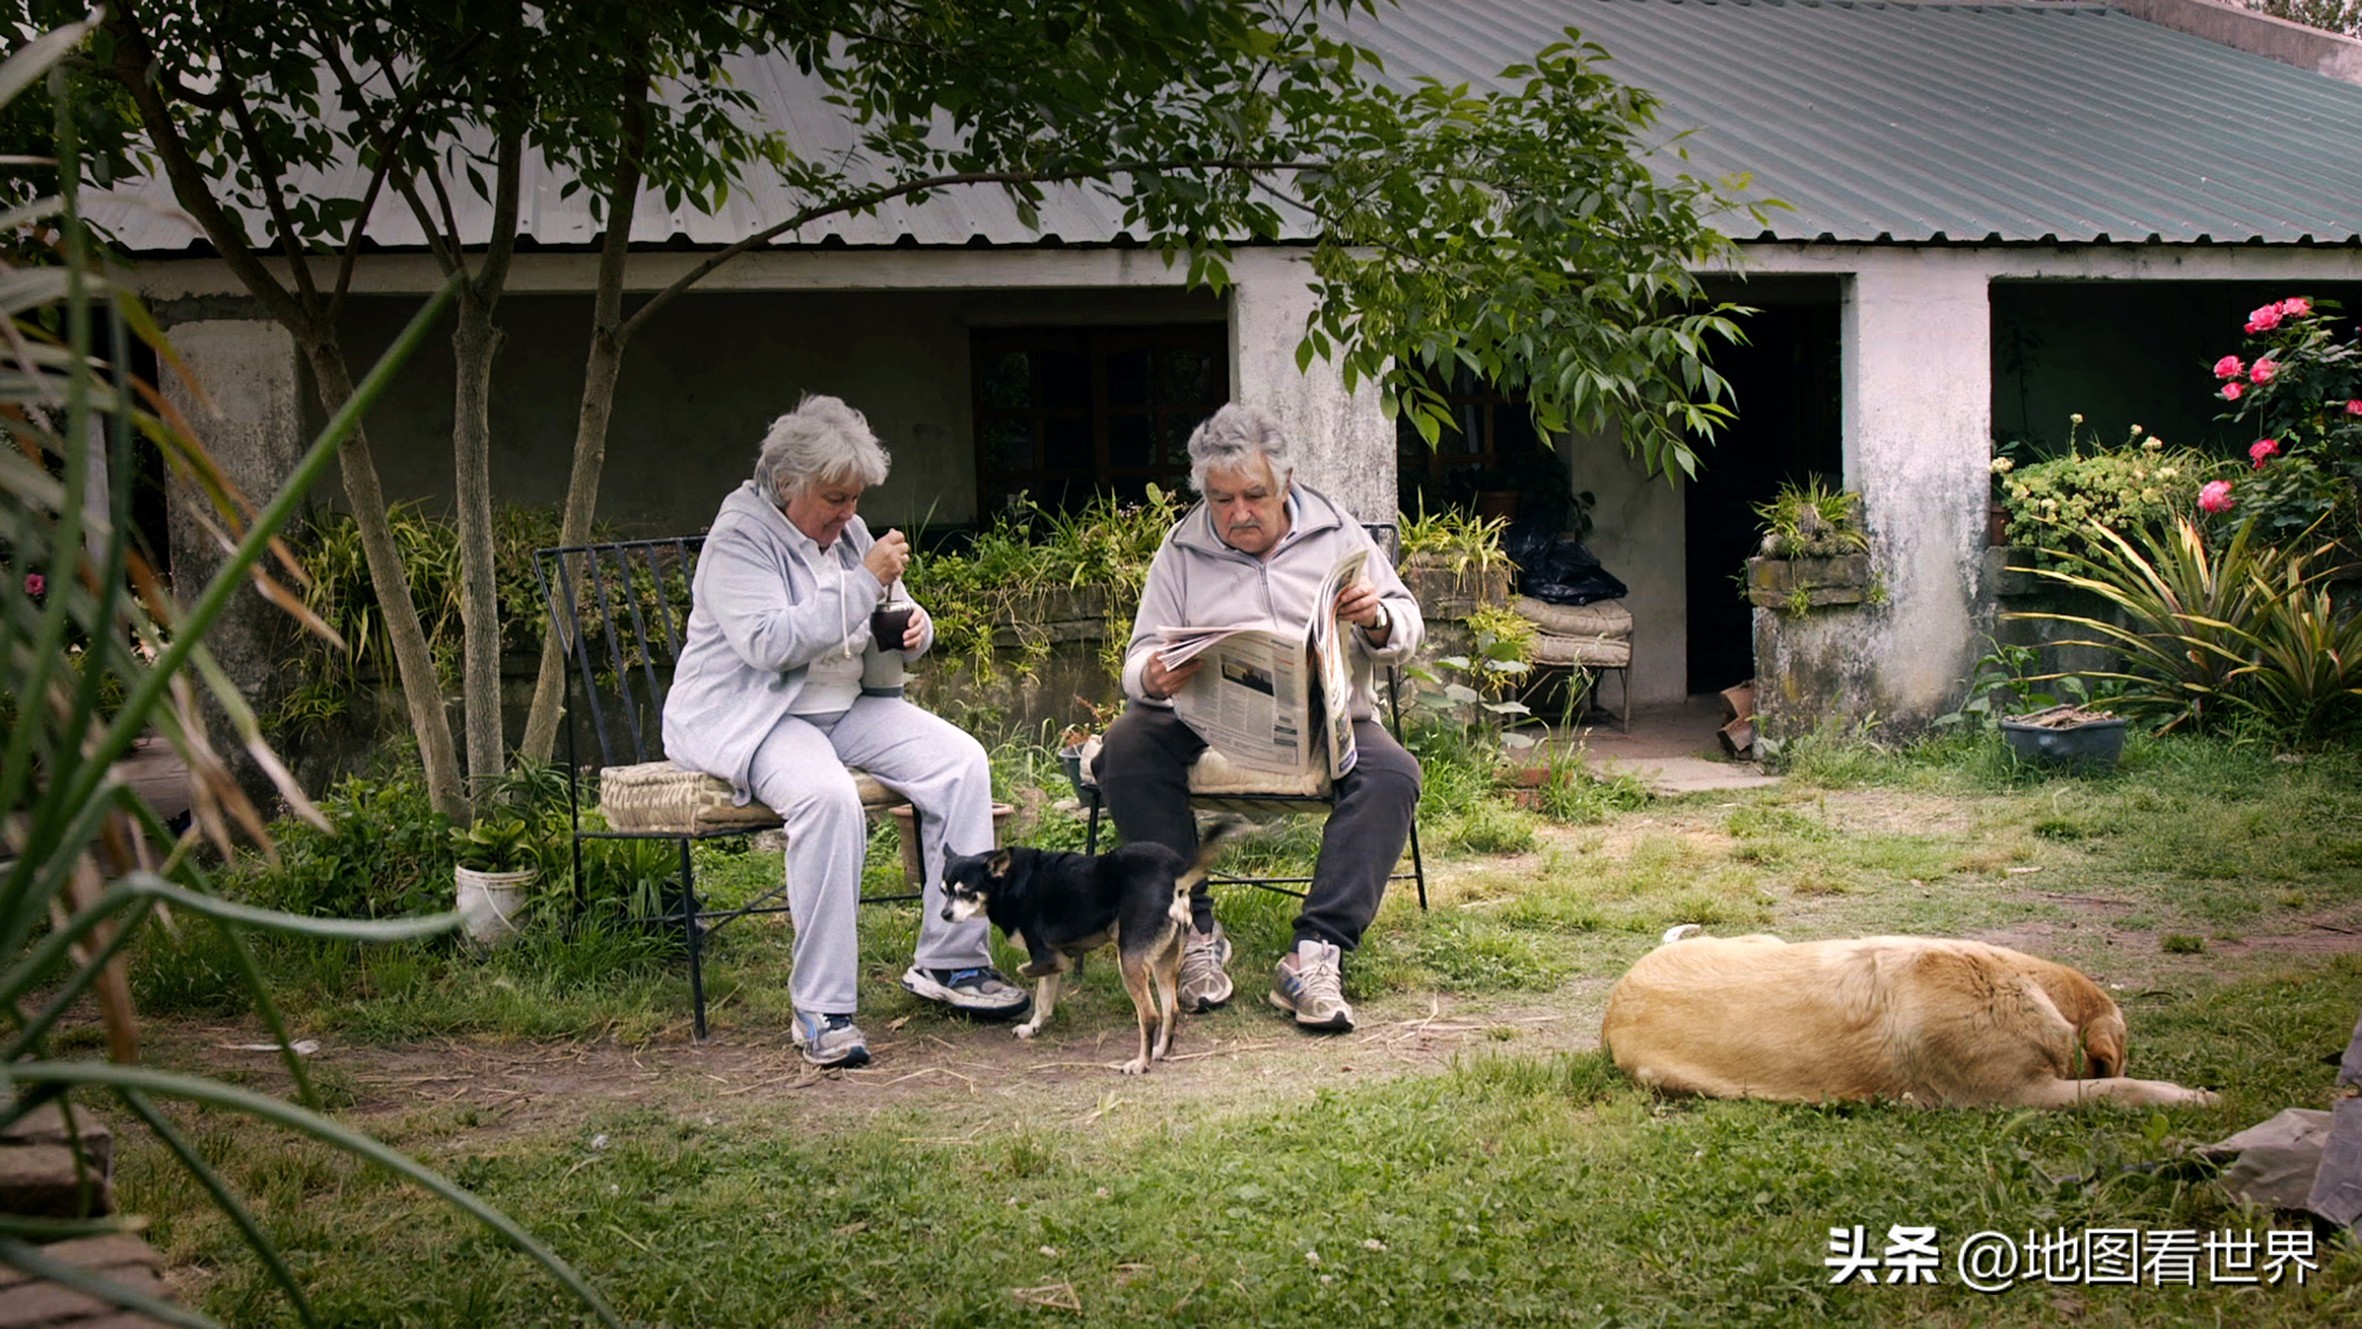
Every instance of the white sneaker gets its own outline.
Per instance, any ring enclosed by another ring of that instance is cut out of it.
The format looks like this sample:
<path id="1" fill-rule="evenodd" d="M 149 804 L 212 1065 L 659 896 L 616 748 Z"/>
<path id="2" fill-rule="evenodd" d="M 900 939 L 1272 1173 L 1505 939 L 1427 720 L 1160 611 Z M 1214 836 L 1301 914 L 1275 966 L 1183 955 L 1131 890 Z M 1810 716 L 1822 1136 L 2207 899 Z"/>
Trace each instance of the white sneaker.
<path id="1" fill-rule="evenodd" d="M 1029 1010 L 1033 1001 L 1028 991 L 1010 984 L 989 965 L 955 969 L 924 969 L 914 964 L 901 978 L 902 985 L 914 994 L 978 1018 L 996 1020 L 1019 1018 Z"/>
<path id="2" fill-rule="evenodd" d="M 1324 1032 L 1350 1032 L 1354 1027 L 1354 1012 L 1342 996 L 1341 949 L 1333 944 L 1305 938 L 1277 966 L 1269 1001 L 1276 1007 L 1292 1013 L 1299 1028 Z"/>
<path id="3" fill-rule="evenodd" d="M 1232 946 L 1217 921 L 1211 933 L 1201 932 L 1192 924 L 1184 924 L 1184 944 L 1177 986 L 1178 1008 L 1191 1013 L 1207 1011 L 1223 1005 L 1231 998 L 1235 987 L 1225 968 L 1232 954 Z"/>

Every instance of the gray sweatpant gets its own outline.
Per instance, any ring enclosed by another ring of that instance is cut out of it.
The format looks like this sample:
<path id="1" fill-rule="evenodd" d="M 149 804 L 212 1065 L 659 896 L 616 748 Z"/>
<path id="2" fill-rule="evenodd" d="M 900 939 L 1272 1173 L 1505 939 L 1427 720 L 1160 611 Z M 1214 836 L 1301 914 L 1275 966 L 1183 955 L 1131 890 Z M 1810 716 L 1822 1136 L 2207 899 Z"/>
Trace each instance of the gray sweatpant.
<path id="1" fill-rule="evenodd" d="M 989 963 L 988 922 L 982 916 L 956 924 L 943 922 L 940 877 L 945 853 L 981 853 L 993 844 L 989 763 L 981 744 L 966 732 L 903 699 L 862 697 L 838 716 L 784 716 L 756 749 L 748 780 L 754 797 L 783 817 L 788 844 L 784 864 L 794 936 L 790 990 L 794 1007 L 807 1013 L 850 1014 L 856 1010 L 859 970 L 856 923 L 868 826 L 848 766 L 860 767 L 907 799 L 920 814 L 924 893 L 915 963 L 925 968 L 962 968 Z"/>

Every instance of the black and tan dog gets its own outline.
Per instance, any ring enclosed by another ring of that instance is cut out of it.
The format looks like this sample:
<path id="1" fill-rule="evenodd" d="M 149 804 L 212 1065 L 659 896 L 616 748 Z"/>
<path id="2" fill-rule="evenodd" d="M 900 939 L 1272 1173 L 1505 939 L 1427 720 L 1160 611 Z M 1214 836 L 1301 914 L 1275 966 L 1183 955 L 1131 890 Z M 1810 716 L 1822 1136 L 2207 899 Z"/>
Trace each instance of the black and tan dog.
<path id="1" fill-rule="evenodd" d="M 1178 978 L 1191 891 L 1206 874 L 1224 842 L 1244 824 L 1228 820 L 1210 829 L 1193 861 L 1159 844 L 1127 844 L 1101 856 L 1015 847 L 948 859 L 944 867 L 945 920 L 957 922 L 983 914 L 1029 956 L 1018 975 L 1037 981 L 1032 1016 L 1013 1031 L 1020 1039 L 1035 1036 L 1052 1014 L 1061 979 L 1083 954 L 1115 941 L 1123 981 L 1136 1010 L 1140 1036 L 1138 1054 L 1121 1068 L 1125 1074 L 1143 1074 L 1169 1051 L 1176 1023 Z"/>

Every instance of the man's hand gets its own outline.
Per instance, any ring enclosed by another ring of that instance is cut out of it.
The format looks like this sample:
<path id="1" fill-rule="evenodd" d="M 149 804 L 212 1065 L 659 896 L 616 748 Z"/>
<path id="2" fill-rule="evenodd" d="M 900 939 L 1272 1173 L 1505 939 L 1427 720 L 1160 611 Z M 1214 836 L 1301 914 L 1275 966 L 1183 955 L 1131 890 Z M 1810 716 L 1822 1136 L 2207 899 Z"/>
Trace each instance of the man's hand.
<path id="1" fill-rule="evenodd" d="M 1147 659 L 1143 674 L 1143 689 L 1147 697 L 1153 700 L 1167 700 L 1188 684 L 1203 663 L 1202 658 L 1193 658 L 1176 669 L 1166 669 L 1159 654 L 1151 653 Z"/>
<path id="2" fill-rule="evenodd" d="M 868 568 L 882 585 L 890 585 L 902 576 L 910 560 L 910 549 L 906 538 L 896 529 L 891 529 L 875 540 L 863 558 L 863 565 Z"/>
<path id="3" fill-rule="evenodd" d="M 1357 581 L 1340 589 L 1336 603 L 1336 616 L 1368 631 L 1374 639 L 1382 641 L 1391 634 L 1391 624 L 1385 633 L 1377 631 L 1383 616 L 1381 598 L 1375 586 L 1366 581 Z"/>

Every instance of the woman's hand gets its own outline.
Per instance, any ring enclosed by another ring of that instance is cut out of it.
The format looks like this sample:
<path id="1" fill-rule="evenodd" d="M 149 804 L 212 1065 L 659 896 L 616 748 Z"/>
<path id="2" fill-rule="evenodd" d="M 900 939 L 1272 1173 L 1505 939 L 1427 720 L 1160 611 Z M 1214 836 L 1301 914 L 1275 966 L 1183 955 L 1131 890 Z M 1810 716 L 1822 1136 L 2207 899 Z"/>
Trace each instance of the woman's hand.
<path id="1" fill-rule="evenodd" d="M 891 529 L 876 539 L 863 557 L 863 564 L 882 585 L 891 585 L 902 576 L 910 561 L 911 553 L 907 540 L 898 529 Z"/>
<path id="2" fill-rule="evenodd" d="M 929 620 L 925 610 L 914 604 L 902 638 L 902 648 L 905 652 L 916 651 L 924 640 Z"/>

